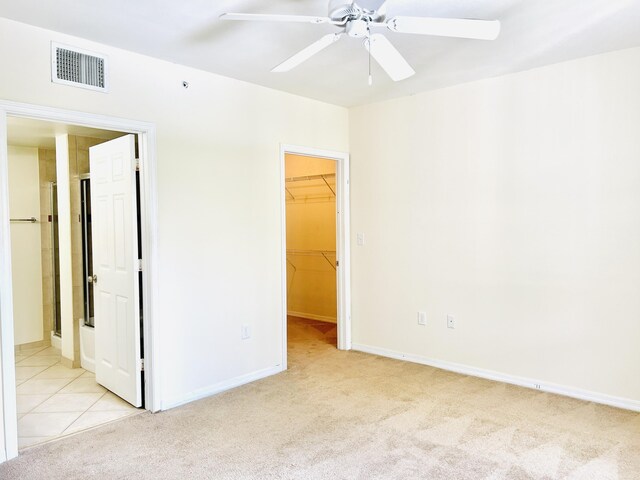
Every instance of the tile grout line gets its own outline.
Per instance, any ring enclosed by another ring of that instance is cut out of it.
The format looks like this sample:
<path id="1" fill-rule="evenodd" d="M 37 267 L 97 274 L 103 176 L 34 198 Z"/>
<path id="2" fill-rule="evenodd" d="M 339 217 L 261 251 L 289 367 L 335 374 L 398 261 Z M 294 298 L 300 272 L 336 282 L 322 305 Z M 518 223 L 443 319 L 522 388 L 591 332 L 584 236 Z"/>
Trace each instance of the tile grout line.
<path id="1" fill-rule="evenodd" d="M 20 361 L 22 361 L 25 360 L 48 348 L 51 346 L 45 346 L 39 350 L 29 355 L 26 355 L 24 359 Z M 19 356 L 19 353 L 15 351 L 15 347 L 14 350 L 14 355 L 16 352 Z M 16 363 L 16 367 L 18 362 L 16 362 L 14 357 L 14 362 Z M 13 356 L 15 357 L 15 355 Z"/>
<path id="2" fill-rule="evenodd" d="M 55 413 L 80 413 L 63 431 L 56 435 L 19 436 L 19 439 L 36 438 L 43 437 L 47 439 L 42 443 L 93 428 L 100 426 L 101 424 L 89 426 L 76 432 L 67 433 L 78 421 L 82 417 L 111 391 L 105 389 L 105 391 L 96 393 L 101 393 L 87 408 L 81 411 L 67 412 L 36 412 L 35 410 L 55 396 L 60 395 L 90 394 L 95 392 L 61 392 L 68 386 L 83 376 L 88 371 L 83 368 L 84 372 L 75 377 L 50 378 L 52 379 L 42 378 L 37 380 L 69 380 L 54 392 L 47 394 L 48 396 L 43 400 L 26 412 L 21 414 L 23 418 L 28 415 L 45 415 Z M 45 373 L 53 367 L 60 366 L 62 362 L 58 361 L 51 365 L 47 366 L 41 371 L 25 379 L 23 383 L 26 383 L 32 380 L 36 380 L 36 377 Z M 50 347 L 43 347 L 43 348 L 23 358 L 21 362 L 33 357 Z M 127 414 L 112 420 L 113 421 L 137 413 L 135 408 L 130 412 L 123 410 Z M 94 376 L 93 381 L 97 384 Z M 29 395 L 31 394 L 17 394 L 20 395 Z M 39 395 L 35 392 L 33 395 Z M 110 424 L 110 421 L 105 422 Z M 35 365 L 32 367 L 39 367 Z M 16 366 L 19 366 L 16 362 Z"/>
<path id="3" fill-rule="evenodd" d="M 59 438 L 63 436 L 64 432 L 68 427 L 67 425 L 63 431 L 57 434 L 53 435 L 46 435 L 24 436 L 20 436 L 17 438 L 26 438 L 41 437 L 48 438 L 45 441 L 51 440 Z M 39 413 L 41 412 L 32 413 L 32 415 L 48 415 L 61 413 L 62 414 L 72 414 L 79 413 L 79 416 L 70 423 L 73 424 L 84 412 L 73 411 L 71 412 L 45 412 Z M 39 443 L 44 443 L 43 441 Z"/>
<path id="4" fill-rule="evenodd" d="M 76 377 L 70 378 L 71 379 L 56 391 L 52 393 L 45 399 L 41 402 L 36 405 L 27 412 L 22 415 L 25 415 L 35 413 L 34 410 L 47 401 L 53 396 L 60 393 L 60 391 L 74 381 L 82 376 L 84 374 L 80 374 L 80 375 Z M 26 384 L 29 380 L 33 380 L 35 376 L 39 375 L 45 372 L 54 366 L 62 364 L 60 362 L 56 362 L 56 363 L 47 367 L 43 371 L 36 374 L 25 381 Z M 35 355 L 40 352 L 36 352 L 32 355 Z M 21 394 L 16 392 L 16 396 Z M 63 381 L 67 378 L 62 378 Z M 49 348 L 48 346 L 44 349 Z M 50 379 L 53 380 L 58 380 L 56 379 Z M 45 349 L 39 350 L 41 351 Z"/>
<path id="5" fill-rule="evenodd" d="M 42 437 L 46 438 L 45 442 L 51 440 L 65 436 L 65 433 L 86 413 L 110 391 L 106 390 L 100 395 L 85 409 L 81 411 L 69 412 L 35 412 L 35 410 L 56 395 L 79 394 L 94 392 L 78 392 L 60 393 L 63 389 L 80 378 L 88 371 L 84 369 L 84 371 L 79 375 L 75 377 L 64 377 L 60 379 L 54 378 L 49 379 L 43 378 L 38 380 L 68 380 L 63 384 L 54 392 L 50 393 L 47 397 L 27 411 L 26 413 L 21 413 L 23 419 L 26 415 L 47 415 L 53 413 L 80 413 L 62 432 L 55 435 L 25 436 L 18 435 L 18 439 L 35 438 Z M 48 371 L 53 367 L 60 366 L 62 362 L 58 361 L 51 365 L 47 366 L 41 371 L 27 378 L 23 383 L 33 380 L 38 376 Z M 21 362 L 35 356 L 50 347 L 44 347 L 21 360 Z M 16 363 L 16 367 L 21 366 Z M 95 378 L 92 380 L 95 382 Z M 38 395 L 36 392 L 34 395 Z"/>
<path id="6" fill-rule="evenodd" d="M 84 414 L 88 412 L 91 407 L 92 407 L 109 392 L 107 390 L 94 402 L 81 413 L 80 416 L 75 419 L 69 426 L 64 429 L 60 436 L 63 436 L 67 430 L 73 426 Z"/>
<path id="7" fill-rule="evenodd" d="M 94 405 L 108 393 L 108 391 L 104 391 L 89 407 L 83 411 L 79 411 L 79 415 L 61 432 L 57 434 L 52 436 L 48 436 L 42 435 L 42 437 L 46 437 L 47 441 L 59 438 L 65 436 L 65 432 L 72 426 Z M 61 389 L 54 393 L 53 393 L 42 402 L 31 409 L 27 414 L 36 415 L 46 415 L 54 413 L 78 413 L 78 411 L 72 412 L 34 412 L 35 409 L 51 398 L 55 395 L 66 395 L 58 392 L 77 379 L 83 374 L 79 376 L 71 379 L 71 381 L 65 384 Z M 29 438 L 31 437 L 17 435 L 20 438 Z M 81 394 L 83 393 L 72 392 L 68 394 Z"/>
<path id="8" fill-rule="evenodd" d="M 34 410 L 52 397 L 55 393 L 54 393 L 52 394 L 51 394 L 45 399 L 41 402 L 34 406 L 27 412 L 22 415 L 26 415 L 30 413 L 33 413 L 33 409 Z M 23 383 L 25 383 L 30 380 L 34 377 L 44 372 L 53 366 L 53 365 L 51 365 L 41 372 L 38 373 L 28 379 Z M 35 355 L 39 352 L 37 352 L 32 355 Z M 19 395 L 16 391 L 16 396 Z M 58 362 L 54 365 L 56 365 L 60 362 Z M 17 386 L 16 389 L 17 391 Z"/>

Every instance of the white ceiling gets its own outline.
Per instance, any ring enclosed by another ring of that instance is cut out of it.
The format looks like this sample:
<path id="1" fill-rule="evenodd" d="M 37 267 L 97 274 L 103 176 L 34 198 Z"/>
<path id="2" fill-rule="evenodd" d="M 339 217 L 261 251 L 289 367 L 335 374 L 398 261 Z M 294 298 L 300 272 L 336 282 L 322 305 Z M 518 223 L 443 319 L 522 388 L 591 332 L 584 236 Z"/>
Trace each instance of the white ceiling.
<path id="1" fill-rule="evenodd" d="M 109 140 L 120 137 L 124 133 L 79 126 L 69 125 L 55 122 L 51 122 L 18 117 L 13 117 L 9 116 L 7 120 L 7 143 L 11 146 L 16 146 L 55 149 L 55 136 L 59 134 L 65 134 Z"/>
<path id="2" fill-rule="evenodd" d="M 345 37 L 290 73 L 270 73 L 271 68 L 327 33 L 338 29 L 330 25 L 223 22 L 217 18 L 223 12 L 301 14 L 323 16 L 327 14 L 328 0 L 180 0 L 55 0 L 0 0 L 0 16 L 58 31 L 208 71 L 339 105 L 351 106 L 405 95 L 618 49 L 640 45 L 640 0 L 387 0 L 387 16 L 404 15 L 497 19 L 502 22 L 502 35 L 495 41 L 468 40 L 402 34 L 387 32 L 388 37 L 418 73 L 414 76 L 398 83 L 393 83 L 377 65 L 373 66 L 374 86 L 367 86 L 367 56 L 360 40 Z"/>

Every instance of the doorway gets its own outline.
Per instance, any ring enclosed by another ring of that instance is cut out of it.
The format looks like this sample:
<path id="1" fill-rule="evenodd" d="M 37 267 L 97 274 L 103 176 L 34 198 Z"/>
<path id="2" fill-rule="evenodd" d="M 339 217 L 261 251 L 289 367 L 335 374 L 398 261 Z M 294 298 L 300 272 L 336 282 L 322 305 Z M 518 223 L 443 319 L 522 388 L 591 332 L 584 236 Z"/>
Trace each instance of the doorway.
<path id="1" fill-rule="evenodd" d="M 337 269 L 336 238 L 336 162 L 332 160 L 286 153 L 285 158 L 285 176 L 287 241 L 287 294 L 288 340 L 290 345 L 294 342 L 320 342 L 337 347 Z"/>
<path id="2" fill-rule="evenodd" d="M 349 201 L 348 154 L 293 146 L 283 146 L 281 150 L 283 230 L 283 301 L 284 319 L 283 324 L 285 365 L 289 340 L 297 341 L 306 336 L 345 350 L 351 349 L 349 266 Z"/>
<path id="3" fill-rule="evenodd" d="M 94 155 L 96 149 L 103 149 L 125 137 L 127 133 L 59 125 L 11 116 L 8 120 L 9 202 L 12 248 L 14 318 L 18 429 L 18 447 L 24 448 L 96 426 L 136 413 L 141 403 L 126 397 L 122 390 L 111 386 L 103 373 L 95 371 L 105 362 L 96 362 L 96 353 L 100 355 L 106 328 L 96 335 L 91 308 L 87 313 L 87 300 L 91 300 L 93 283 L 88 282 L 93 258 L 91 245 L 90 172 L 95 168 Z M 130 158 L 135 158 L 135 150 L 131 148 Z M 129 242 L 137 246 L 137 237 Z M 57 189 L 58 179 L 63 188 Z M 135 191 L 128 194 L 135 198 Z M 135 220 L 135 212 L 129 215 Z"/>
<path id="4" fill-rule="evenodd" d="M 159 411 L 153 387 L 155 354 L 151 341 L 153 337 L 153 304 L 155 283 L 151 274 L 155 256 L 155 244 L 149 240 L 155 236 L 155 149 L 152 141 L 155 129 L 154 125 L 79 113 L 0 101 L 0 207 L 0 253 L 3 265 L 11 265 L 12 242 L 8 238 L 13 225 L 9 218 L 8 151 L 7 124 L 13 120 L 33 120 L 55 130 L 56 134 L 71 133 L 86 129 L 111 131 L 112 136 L 120 136 L 124 133 L 139 140 L 139 157 L 140 172 L 130 177 L 139 180 L 140 190 L 138 196 L 133 189 L 132 197 L 138 199 L 139 210 L 133 213 L 134 221 L 139 222 L 142 241 L 135 240 L 135 267 L 132 260 L 131 270 L 136 272 L 136 284 L 140 286 L 140 298 L 134 299 L 145 312 L 144 335 L 141 331 L 137 351 L 146 351 L 145 380 L 142 384 L 146 410 Z M 16 391 L 17 382 L 24 386 L 23 378 L 16 380 L 16 365 L 28 367 L 23 361 L 45 369 L 36 376 L 50 369 L 48 376 L 60 383 L 67 380 L 55 378 L 63 375 L 60 367 L 78 367 L 78 364 L 62 365 L 51 364 L 57 354 L 55 345 L 44 337 L 41 344 L 17 349 L 14 358 L 14 317 L 12 269 L 3 268 L 0 280 L 0 330 L 2 361 L 2 393 L 3 415 L 1 425 L 4 431 L 7 460 L 18 454 L 18 419 Z M 103 399 L 103 392 L 89 392 L 73 391 L 77 386 L 63 393 L 70 395 L 85 393 L 96 393 L 112 408 L 121 409 L 122 405 L 116 396 Z M 89 371 L 72 368 L 72 382 L 89 384 L 92 379 Z M 73 289 L 80 292 L 80 316 L 83 321 L 88 303 L 82 301 L 86 292 L 81 283 Z M 80 246 L 80 260 L 73 263 L 83 271 L 82 250 Z M 146 269 L 141 269 L 142 264 L 138 259 L 138 251 L 144 255 Z M 44 406 L 49 399 L 44 400 L 43 409 L 55 408 L 53 400 Z M 104 409 L 96 408 L 94 417 L 104 417 Z M 70 186 L 56 182 L 55 187 L 59 190 L 64 187 L 69 191 Z M 80 211 L 81 206 L 80 185 L 78 181 L 78 205 Z M 139 371 L 143 368 L 142 361 L 136 360 Z M 79 363 L 79 357 L 72 358 L 75 363 Z M 43 362 L 49 362 L 49 365 L 35 365 Z M 79 216 L 77 230 L 81 230 Z M 75 430 L 82 429 L 82 425 L 77 425 Z M 92 322 L 89 315 L 86 324 Z M 89 401 L 77 398 L 77 402 Z"/>

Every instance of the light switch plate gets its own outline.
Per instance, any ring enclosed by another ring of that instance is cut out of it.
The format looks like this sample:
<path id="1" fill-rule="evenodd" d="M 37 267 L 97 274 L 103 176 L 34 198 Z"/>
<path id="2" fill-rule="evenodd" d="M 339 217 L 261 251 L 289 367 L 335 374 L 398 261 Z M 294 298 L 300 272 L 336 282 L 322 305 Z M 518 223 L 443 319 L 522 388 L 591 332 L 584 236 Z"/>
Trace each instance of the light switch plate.
<path id="1" fill-rule="evenodd" d="M 364 233 L 357 233 L 356 238 L 357 236 L 357 245 L 360 246 L 364 246 Z"/>
<path id="2" fill-rule="evenodd" d="M 427 321 L 427 317 L 426 312 L 418 312 L 418 324 L 423 326 L 426 325 Z"/>

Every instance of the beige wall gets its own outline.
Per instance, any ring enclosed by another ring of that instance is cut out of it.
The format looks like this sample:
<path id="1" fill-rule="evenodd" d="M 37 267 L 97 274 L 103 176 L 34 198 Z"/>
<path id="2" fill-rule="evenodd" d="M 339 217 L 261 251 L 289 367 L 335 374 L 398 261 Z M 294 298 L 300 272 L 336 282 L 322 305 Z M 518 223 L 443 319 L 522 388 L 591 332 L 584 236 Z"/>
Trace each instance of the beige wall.
<path id="1" fill-rule="evenodd" d="M 640 134 L 640 49 L 636 48 L 554 65 L 530 71 L 352 109 L 350 113 L 352 231 L 365 233 L 365 246 L 352 245 L 353 343 L 450 363 L 624 399 L 640 401 Z M 426 328 L 416 324 L 419 309 L 429 314 Z M 446 328 L 446 314 L 456 315 L 456 329 Z"/>
<path id="2" fill-rule="evenodd" d="M 158 208 L 158 301 L 155 320 L 159 357 L 165 361 L 159 393 L 164 408 L 187 401 L 275 369 L 282 364 L 282 305 L 280 144 L 301 145 L 330 150 L 348 151 L 348 111 L 339 107 L 230 79 L 0 18 L 0 59 L 4 67 L 0 83 L 0 98 L 150 122 L 156 125 Z M 109 55 L 111 92 L 107 94 L 55 84 L 50 82 L 50 45 L 51 40 Z M 241 340 L 241 325 L 250 324 L 253 338 Z M 190 89 L 182 88 L 182 81 L 190 82 Z"/>
<path id="3" fill-rule="evenodd" d="M 11 229 L 14 320 L 14 345 L 27 345 L 43 341 L 42 292 L 41 236 L 39 223 L 11 222 Z M 40 221 L 40 193 L 38 149 L 29 147 L 8 147 L 9 171 L 9 213 L 11 218 L 17 219 L 34 217 Z"/>
<path id="4" fill-rule="evenodd" d="M 335 260 L 336 242 L 336 198 L 332 191 L 336 191 L 335 181 L 336 161 L 289 154 L 285 158 L 285 173 L 287 193 L 286 208 L 287 262 L 287 290 L 288 312 L 291 315 L 333 322 L 337 320 L 337 301 Z M 327 174 L 326 180 L 329 186 L 322 180 L 311 180 L 307 181 L 293 180 L 302 177 Z"/>

